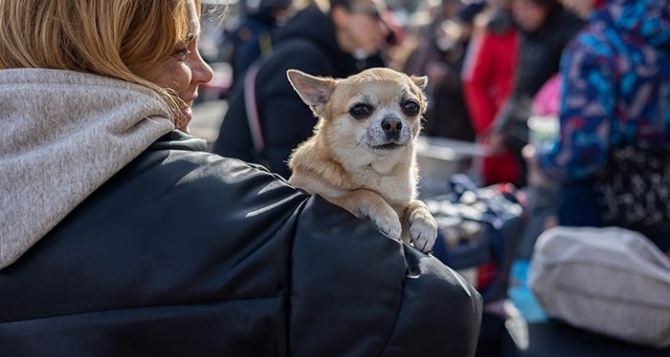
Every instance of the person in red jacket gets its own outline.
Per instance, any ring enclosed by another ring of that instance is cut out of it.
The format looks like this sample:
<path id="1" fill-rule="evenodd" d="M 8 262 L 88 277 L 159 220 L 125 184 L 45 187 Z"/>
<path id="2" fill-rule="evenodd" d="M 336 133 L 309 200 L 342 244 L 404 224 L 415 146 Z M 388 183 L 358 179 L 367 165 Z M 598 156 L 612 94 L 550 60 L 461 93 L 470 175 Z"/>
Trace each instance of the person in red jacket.
<path id="1" fill-rule="evenodd" d="M 486 142 L 494 119 L 511 92 L 517 63 L 518 37 L 511 15 L 511 0 L 498 0 L 484 31 L 471 45 L 463 72 L 464 93 L 466 102 L 475 131 L 480 140 Z M 521 181 L 519 169 L 515 158 L 512 153 L 508 151 L 484 158 L 482 164 L 482 176 L 483 184 L 487 185 L 502 182 L 511 182 L 518 185 Z"/>

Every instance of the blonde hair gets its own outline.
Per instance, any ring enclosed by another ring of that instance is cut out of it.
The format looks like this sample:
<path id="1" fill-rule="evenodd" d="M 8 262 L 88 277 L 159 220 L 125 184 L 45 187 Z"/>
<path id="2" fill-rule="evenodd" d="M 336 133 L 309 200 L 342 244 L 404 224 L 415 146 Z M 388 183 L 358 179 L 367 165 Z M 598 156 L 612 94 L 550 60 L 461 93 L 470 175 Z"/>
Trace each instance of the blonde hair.
<path id="1" fill-rule="evenodd" d="M 173 110 L 180 108 L 181 100 L 173 91 L 159 86 L 141 77 L 140 73 L 145 73 L 163 58 L 173 52 L 178 43 L 185 42 L 190 34 L 190 15 L 187 9 L 187 0 L 0 0 L 0 69 L 15 68 L 43 68 L 69 70 L 91 73 L 111 77 L 146 86 L 156 91 Z M 201 7 L 200 0 L 194 0 L 198 15 Z"/>

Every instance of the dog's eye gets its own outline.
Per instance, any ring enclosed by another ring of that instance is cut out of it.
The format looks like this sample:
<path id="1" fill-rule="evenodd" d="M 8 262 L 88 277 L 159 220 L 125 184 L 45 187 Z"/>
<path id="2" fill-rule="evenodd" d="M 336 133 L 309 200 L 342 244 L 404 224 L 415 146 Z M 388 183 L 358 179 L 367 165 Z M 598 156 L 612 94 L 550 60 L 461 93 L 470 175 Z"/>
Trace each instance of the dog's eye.
<path id="1" fill-rule="evenodd" d="M 402 110 L 406 115 L 411 116 L 416 116 L 420 111 L 420 107 L 418 103 L 414 101 L 408 101 L 402 104 Z"/>
<path id="2" fill-rule="evenodd" d="M 372 114 L 373 110 L 374 109 L 370 106 L 365 104 L 356 104 L 349 110 L 349 114 L 353 117 L 357 119 L 362 119 L 368 117 Z"/>

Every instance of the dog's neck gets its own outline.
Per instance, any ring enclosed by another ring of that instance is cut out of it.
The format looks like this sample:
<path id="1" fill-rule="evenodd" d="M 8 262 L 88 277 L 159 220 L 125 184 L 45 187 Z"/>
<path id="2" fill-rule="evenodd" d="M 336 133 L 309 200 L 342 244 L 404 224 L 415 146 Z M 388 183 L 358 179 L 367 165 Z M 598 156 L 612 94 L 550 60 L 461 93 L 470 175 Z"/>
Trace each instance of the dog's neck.
<path id="1" fill-rule="evenodd" d="M 394 153 L 390 154 L 389 157 L 385 157 L 380 159 L 375 159 L 368 163 L 364 169 L 371 169 L 376 173 L 380 175 L 395 175 L 395 171 L 401 166 L 405 167 L 404 166 L 409 163 L 414 153 L 414 148 L 413 144 L 409 144 L 409 145 L 403 148 L 402 152 Z"/>
<path id="2" fill-rule="evenodd" d="M 402 191 L 413 188 L 416 184 L 417 172 L 412 169 L 414 166 L 414 154 L 415 150 L 413 144 L 410 144 L 400 151 L 392 153 L 385 157 L 360 157 L 359 160 L 339 160 L 333 156 L 333 161 L 337 162 L 351 178 L 355 182 L 362 187 L 373 187 L 378 186 L 380 181 L 395 181 L 396 183 L 391 185 Z"/>

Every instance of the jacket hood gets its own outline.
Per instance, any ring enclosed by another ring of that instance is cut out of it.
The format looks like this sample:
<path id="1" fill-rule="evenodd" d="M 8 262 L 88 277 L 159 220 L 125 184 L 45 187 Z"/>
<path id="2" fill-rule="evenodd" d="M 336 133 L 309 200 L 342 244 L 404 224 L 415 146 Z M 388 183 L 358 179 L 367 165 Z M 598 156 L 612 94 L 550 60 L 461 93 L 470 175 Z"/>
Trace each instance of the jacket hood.
<path id="1" fill-rule="evenodd" d="M 593 13 L 592 20 L 600 20 L 610 24 L 621 32 L 643 39 L 647 43 L 655 47 L 663 47 L 668 48 L 670 45 L 670 2 L 665 0 L 606 0 L 604 6 Z"/>
<path id="2" fill-rule="evenodd" d="M 336 40 L 335 29 L 334 25 L 328 14 L 324 13 L 316 6 L 309 6 L 295 15 L 282 27 L 278 31 L 275 38 L 277 43 L 297 39 L 310 41 L 318 47 L 327 52 L 332 56 L 336 57 L 342 52 Z"/>
<path id="3" fill-rule="evenodd" d="M 69 214 L 72 210 L 101 185 L 163 135 L 174 129 L 169 110 L 152 90 L 135 84 L 99 76 L 69 71 L 40 69 L 0 69 L 0 121 L 3 125 L 0 138 L 0 270 L 17 259 Z"/>

